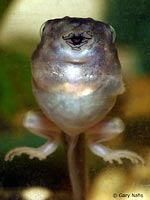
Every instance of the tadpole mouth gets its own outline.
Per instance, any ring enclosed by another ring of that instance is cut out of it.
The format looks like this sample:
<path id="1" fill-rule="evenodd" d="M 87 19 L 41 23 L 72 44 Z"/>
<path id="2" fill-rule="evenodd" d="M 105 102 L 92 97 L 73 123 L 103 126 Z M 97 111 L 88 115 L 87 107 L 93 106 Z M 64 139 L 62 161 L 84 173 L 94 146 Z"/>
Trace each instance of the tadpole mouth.
<path id="1" fill-rule="evenodd" d="M 69 33 L 68 35 L 64 36 L 61 37 L 66 41 L 66 42 L 68 45 L 72 47 L 72 49 L 75 49 L 80 50 L 80 47 L 88 43 L 91 38 L 92 40 L 92 36 L 93 35 L 89 34 L 89 32 L 84 32 L 80 33 Z"/>
<path id="2" fill-rule="evenodd" d="M 81 35 L 73 35 L 70 39 L 72 43 L 72 44 L 76 46 L 76 45 L 80 45 L 84 39 L 85 38 Z"/>

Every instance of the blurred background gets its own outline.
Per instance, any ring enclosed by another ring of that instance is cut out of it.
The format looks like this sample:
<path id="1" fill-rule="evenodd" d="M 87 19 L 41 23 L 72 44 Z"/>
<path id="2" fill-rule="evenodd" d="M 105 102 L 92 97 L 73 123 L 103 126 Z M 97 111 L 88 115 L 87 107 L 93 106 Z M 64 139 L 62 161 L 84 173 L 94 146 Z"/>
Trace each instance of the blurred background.
<path id="1" fill-rule="evenodd" d="M 60 199 L 70 199 L 64 191 L 70 192 L 70 186 L 67 169 L 66 158 L 63 145 L 52 155 L 45 160 L 40 162 L 35 159 L 31 160 L 25 155 L 16 158 L 11 162 L 4 162 L 4 156 L 8 150 L 15 147 L 22 146 L 40 146 L 45 140 L 33 135 L 22 128 L 22 119 L 25 112 L 38 107 L 32 93 L 31 83 L 30 60 L 32 53 L 40 39 L 40 29 L 43 23 L 47 20 L 66 16 L 75 17 L 91 17 L 97 20 L 103 21 L 113 26 L 117 33 L 116 43 L 121 64 L 126 88 L 126 92 L 118 98 L 118 101 L 111 114 L 122 118 L 126 125 L 126 129 L 124 133 L 116 139 L 106 144 L 114 148 L 129 149 L 138 152 L 146 161 L 146 166 L 134 166 L 128 161 L 124 160 L 124 165 L 120 166 L 116 163 L 112 165 L 105 163 L 99 158 L 87 151 L 88 166 L 91 182 L 89 200 L 109 199 L 113 199 L 113 193 L 137 193 L 144 194 L 143 200 L 149 200 L 150 194 L 150 0 L 89 0 L 27 0 L 0 0 L 0 199 L 30 199 L 22 192 L 31 188 L 36 193 L 45 194 L 40 191 L 46 191 L 47 196 L 41 196 L 38 200 L 50 199 L 53 193 Z M 33 199 L 37 199 L 33 194 Z"/>

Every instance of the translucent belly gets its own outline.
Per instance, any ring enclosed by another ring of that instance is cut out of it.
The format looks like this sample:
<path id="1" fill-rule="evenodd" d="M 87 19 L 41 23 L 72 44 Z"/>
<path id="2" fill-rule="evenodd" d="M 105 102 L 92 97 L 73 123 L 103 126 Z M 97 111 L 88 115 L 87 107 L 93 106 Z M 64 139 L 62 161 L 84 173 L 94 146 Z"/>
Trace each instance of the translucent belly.
<path id="1" fill-rule="evenodd" d="M 86 95 L 80 95 L 76 92 L 73 92 L 67 93 L 59 90 L 50 92 L 39 90 L 36 85 L 33 84 L 33 90 L 38 102 L 40 106 L 43 111 L 47 116 L 49 118 L 57 124 L 62 130 L 68 134 L 78 134 L 84 131 L 105 117 L 105 116 L 110 110 L 113 106 L 115 102 L 116 97 L 110 96 L 105 96 L 101 94 L 101 90 L 98 90 Z"/>

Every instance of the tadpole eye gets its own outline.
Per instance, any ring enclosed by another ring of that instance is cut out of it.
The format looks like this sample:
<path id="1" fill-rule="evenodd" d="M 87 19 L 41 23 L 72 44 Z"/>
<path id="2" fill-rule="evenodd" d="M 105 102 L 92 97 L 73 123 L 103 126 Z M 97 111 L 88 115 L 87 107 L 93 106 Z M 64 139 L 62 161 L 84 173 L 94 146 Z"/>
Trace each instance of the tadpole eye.
<path id="1" fill-rule="evenodd" d="M 110 27 L 112 34 L 112 41 L 114 44 L 116 37 L 116 33 L 114 28 L 110 25 Z"/>
<path id="2" fill-rule="evenodd" d="M 93 37 L 90 35 L 88 34 L 90 33 L 84 32 L 80 33 L 69 33 L 68 35 L 64 36 L 61 37 L 66 41 L 66 42 L 68 45 L 72 47 L 72 49 L 80 50 L 80 47 L 83 46 L 83 45 L 88 43 L 88 41 Z"/>
<path id="3" fill-rule="evenodd" d="M 40 30 L 40 36 L 42 36 L 43 31 L 44 33 L 45 27 L 46 22 L 45 22 L 41 25 Z"/>

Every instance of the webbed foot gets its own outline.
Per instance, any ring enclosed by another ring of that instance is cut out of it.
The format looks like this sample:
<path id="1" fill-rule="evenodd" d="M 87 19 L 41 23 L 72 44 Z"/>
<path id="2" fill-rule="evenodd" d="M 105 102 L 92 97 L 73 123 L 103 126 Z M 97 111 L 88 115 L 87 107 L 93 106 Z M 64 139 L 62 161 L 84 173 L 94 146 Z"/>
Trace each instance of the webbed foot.
<path id="1" fill-rule="evenodd" d="M 36 158 L 40 160 L 41 160 L 45 159 L 48 155 L 52 154 L 57 148 L 58 147 L 58 143 L 47 142 L 46 144 L 42 145 L 42 146 L 37 148 L 27 147 L 22 147 L 13 149 L 8 152 L 5 157 L 5 161 L 9 161 L 14 160 L 12 159 L 16 156 L 20 156 L 21 154 L 25 154 L 29 155 L 30 160 L 31 159 Z"/>
<path id="2" fill-rule="evenodd" d="M 106 161 L 107 161 L 112 164 L 114 160 L 120 164 L 124 163 L 122 162 L 122 158 L 123 160 L 124 158 L 128 159 L 134 164 L 142 163 L 143 164 L 145 163 L 143 158 L 136 153 L 131 151 L 125 150 L 112 150 L 108 148 L 107 148 L 102 145 L 96 145 L 96 144 L 91 147 L 90 148 L 93 153 L 103 158 L 105 162 Z"/>

